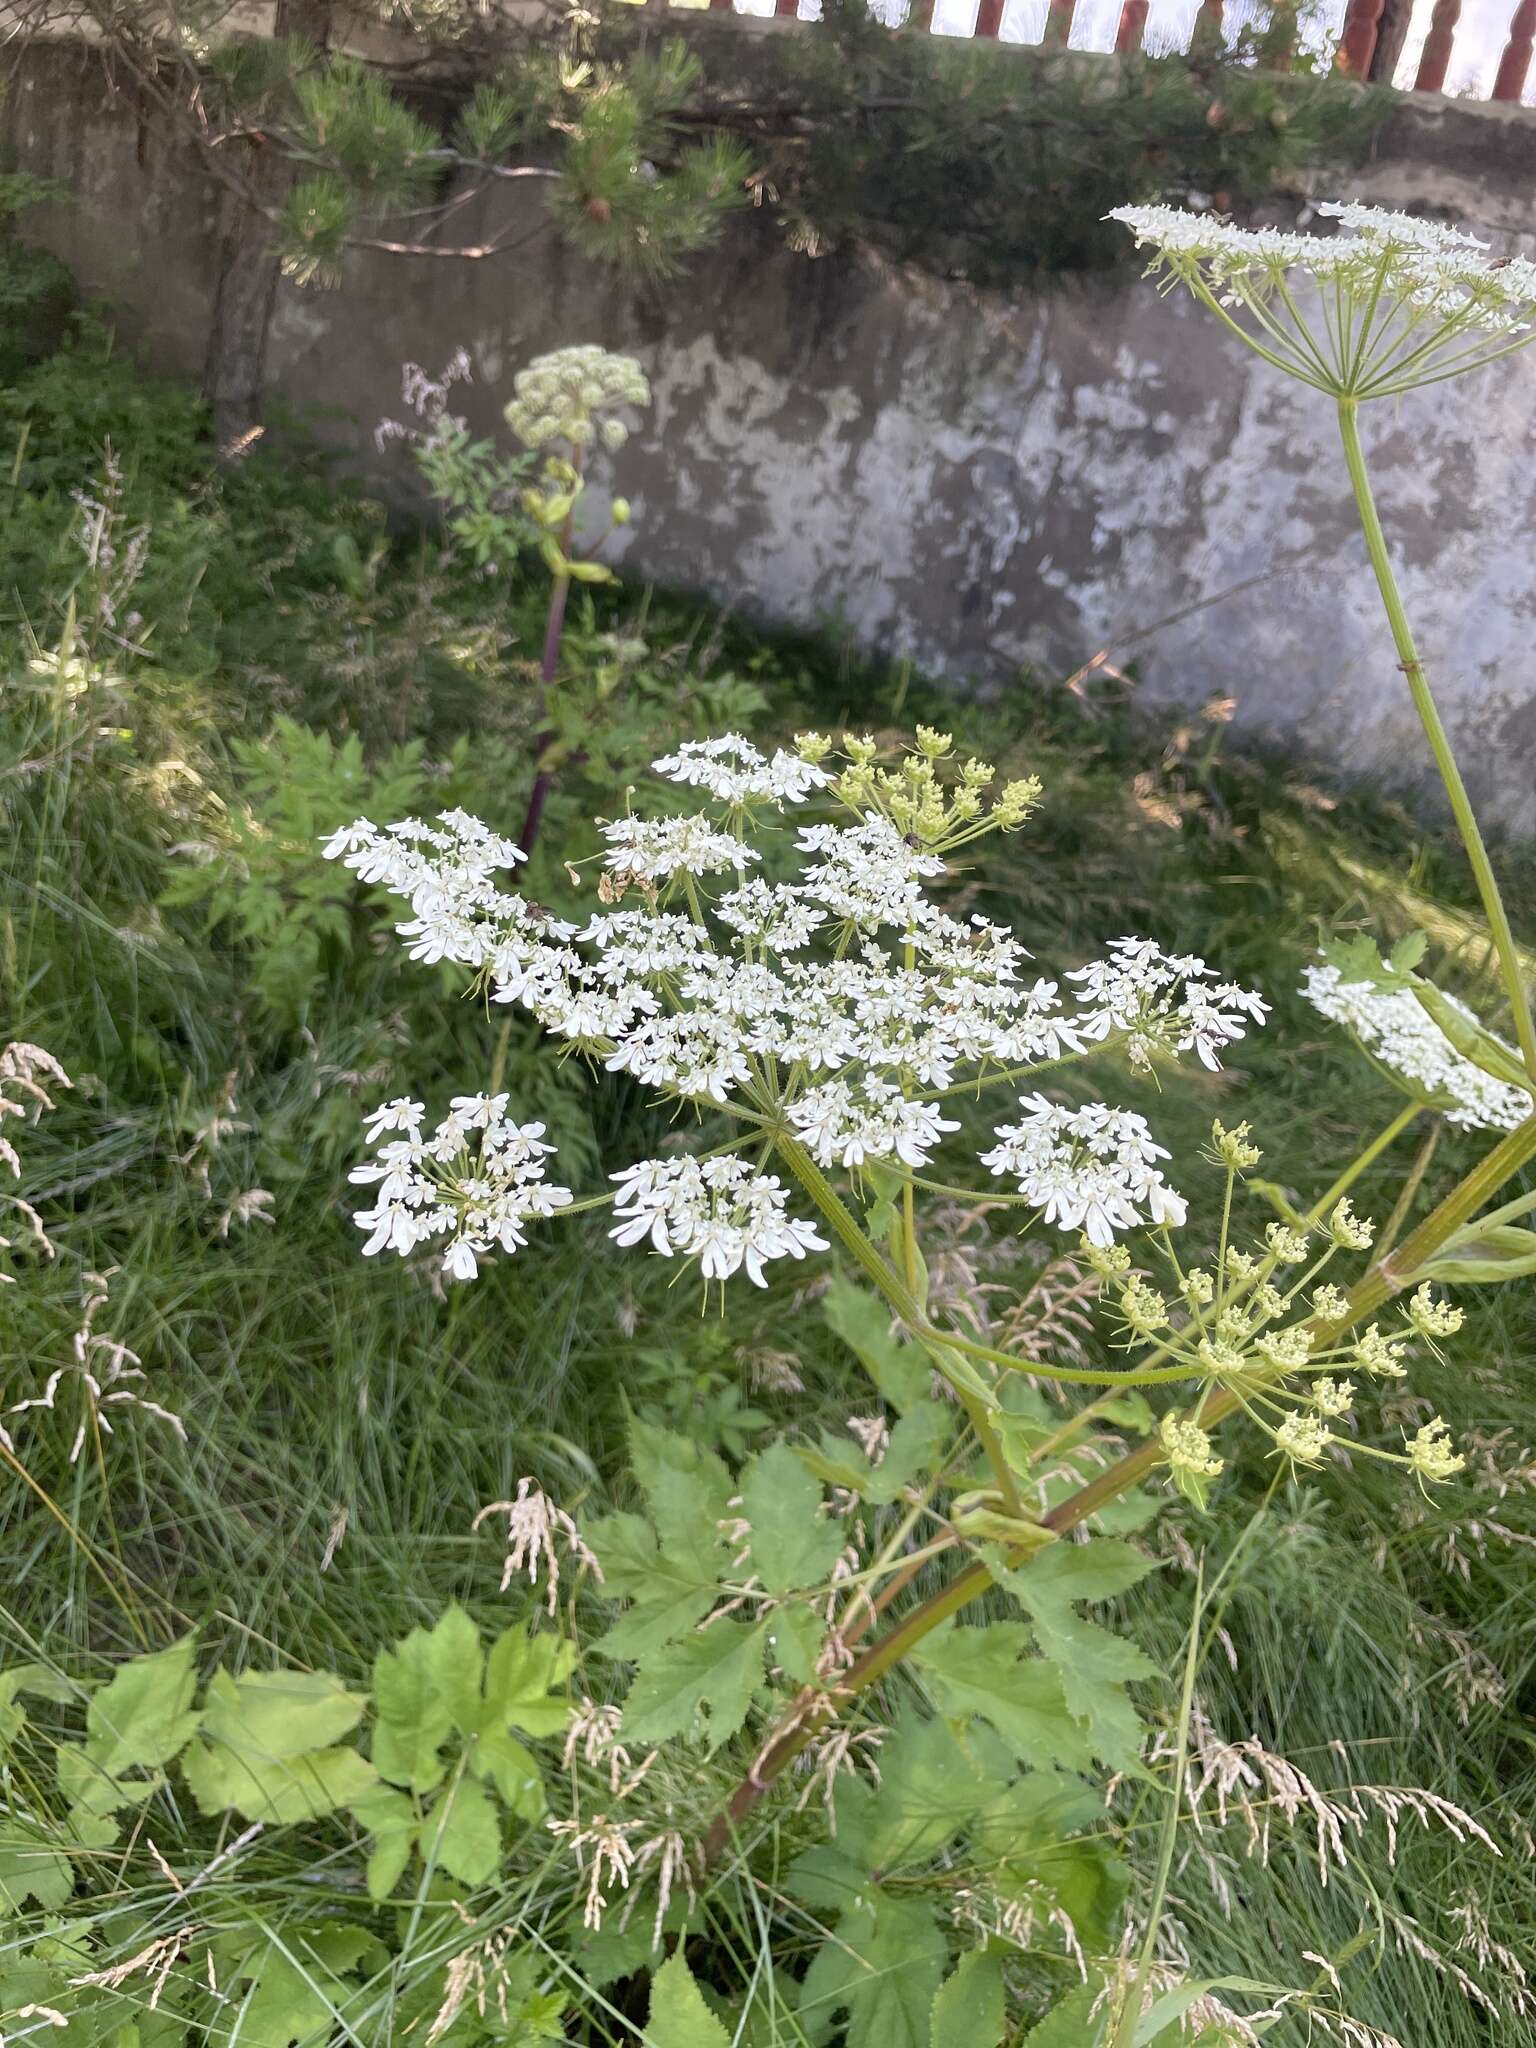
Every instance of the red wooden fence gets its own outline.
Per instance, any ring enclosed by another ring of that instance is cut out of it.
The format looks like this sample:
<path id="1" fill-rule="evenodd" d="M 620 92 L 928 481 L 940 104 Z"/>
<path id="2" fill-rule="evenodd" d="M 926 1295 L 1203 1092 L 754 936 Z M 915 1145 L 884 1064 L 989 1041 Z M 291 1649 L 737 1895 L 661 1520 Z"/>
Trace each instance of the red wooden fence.
<path id="1" fill-rule="evenodd" d="M 1454 53 L 1463 0 L 1418 0 L 1418 8 L 1429 8 L 1428 26 L 1412 87 L 1420 92 L 1442 92 Z M 1511 0 L 1513 12 L 1490 95 L 1493 100 L 1519 101 L 1526 87 L 1536 43 L 1536 0 Z M 1341 72 L 1360 79 L 1371 77 L 1386 0 L 1346 0 L 1334 63 Z M 1114 43 L 1115 51 L 1130 52 L 1143 48 L 1151 0 L 1122 0 Z M 1065 46 L 1072 28 L 1077 0 L 1047 0 L 1043 43 Z M 971 36 L 997 40 L 1003 27 L 1006 0 L 979 0 Z M 1223 0 L 1199 0 L 1191 40 L 1222 33 Z M 936 0 L 909 0 L 906 23 L 922 31 L 931 30 Z M 771 12 L 781 17 L 798 17 L 801 0 L 770 0 Z M 712 10 L 733 11 L 738 0 L 702 0 Z M 743 11 L 762 12 L 762 0 L 755 6 L 749 1 Z"/>

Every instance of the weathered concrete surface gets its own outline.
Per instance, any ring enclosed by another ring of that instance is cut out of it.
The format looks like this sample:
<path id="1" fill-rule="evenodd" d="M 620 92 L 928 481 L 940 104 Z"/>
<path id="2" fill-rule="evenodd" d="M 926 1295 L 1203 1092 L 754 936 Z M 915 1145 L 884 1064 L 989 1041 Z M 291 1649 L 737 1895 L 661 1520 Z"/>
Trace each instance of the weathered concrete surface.
<path id="1" fill-rule="evenodd" d="M 630 569 L 786 622 L 841 622 L 864 644 L 969 680 L 1006 687 L 1024 663 L 1060 673 L 1103 647 L 1140 662 L 1149 694 L 1173 701 L 1230 693 L 1251 730 L 1300 741 L 1338 770 L 1421 781 L 1428 759 L 1385 633 L 1346 495 L 1330 405 L 1267 369 L 1191 306 L 1139 286 L 1083 288 L 1008 302 L 909 278 L 868 261 L 809 261 L 785 251 L 767 220 L 750 217 L 675 290 L 637 295 L 546 236 L 493 265 L 357 256 L 337 293 L 280 289 L 267 353 L 271 387 L 403 501 L 410 501 L 409 465 L 373 449 L 376 421 L 397 411 L 401 361 L 437 367 L 462 344 L 478 380 L 463 409 L 490 432 L 520 363 L 549 346 L 590 339 L 640 355 L 655 383 L 656 408 L 621 460 L 637 519 L 623 539 Z M 1536 832 L 1536 351 L 1530 358 L 1368 411 L 1365 435 L 1410 605 L 1478 798 L 1511 829 Z M 28 59 L 8 116 L 18 162 L 72 182 L 76 205 L 43 213 L 34 231 L 122 309 L 123 325 L 162 366 L 200 374 L 218 265 L 220 200 L 191 157 L 169 163 L 75 54 L 49 50 Z M 1536 237 L 1536 116 L 1429 100 L 1403 108 L 1353 191 L 1385 203 L 1442 206 L 1495 239 L 1530 250 Z M 468 238 L 497 225 L 486 211 L 455 224 Z"/>

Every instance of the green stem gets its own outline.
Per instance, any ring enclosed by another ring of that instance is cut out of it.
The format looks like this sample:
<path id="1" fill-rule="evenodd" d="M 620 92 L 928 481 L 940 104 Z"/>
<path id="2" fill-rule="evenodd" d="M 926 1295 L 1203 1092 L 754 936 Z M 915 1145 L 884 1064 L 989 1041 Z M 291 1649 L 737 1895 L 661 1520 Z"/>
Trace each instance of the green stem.
<path id="1" fill-rule="evenodd" d="M 1496 954 L 1526 1072 L 1536 1082 L 1536 1031 L 1512 932 L 1489 857 L 1409 625 L 1375 505 L 1359 434 L 1357 400 L 1340 398 L 1337 410 L 1346 461 L 1368 552 L 1403 671 L 1426 734 L 1470 862 Z"/>
<path id="2" fill-rule="evenodd" d="M 943 1357 L 935 1354 L 935 1346 L 956 1350 L 956 1341 L 929 1326 L 919 1301 L 862 1229 L 806 1149 L 797 1141 L 781 1134 L 777 1144 L 788 1167 L 808 1193 L 839 1240 L 879 1290 L 892 1309 L 922 1343 L 955 1392 L 988 1459 L 1007 1512 L 1021 1520 L 1026 1518 L 1017 1480 L 980 1395 L 945 1367 Z"/>
<path id="3" fill-rule="evenodd" d="M 1111 2048 L 1134 2048 L 1171 1878 L 1187 1770 L 1190 1726 L 1201 1647 L 1201 1626 L 1205 1604 L 1203 1561 L 1197 1568 L 1193 1607 L 1188 1634 L 1175 1735 L 1174 1767 L 1169 1792 L 1169 1805 L 1160 1834 L 1158 1858 L 1145 1928 L 1133 1981 L 1125 1990 L 1124 2002 L 1114 2029 Z"/>
<path id="4" fill-rule="evenodd" d="M 1536 1156 L 1535 1114 L 1509 1133 L 1406 1239 L 1400 1249 L 1375 1265 L 1349 1294 L 1346 1312 L 1336 1329 L 1352 1327 L 1410 1284 L 1412 1275 L 1455 1232 L 1483 1210 L 1493 1195 Z M 846 1703 L 901 1662 L 927 1635 L 993 1586 L 993 1577 L 988 1565 L 976 1561 L 914 1609 L 859 1658 L 838 1679 L 838 1704 Z M 831 1705 L 820 1695 L 820 1715 L 801 1702 L 771 1739 L 704 1838 L 703 1852 L 708 1862 L 718 1857 L 773 1783 L 831 1715 Z M 1120 1459 L 1042 1517 L 1042 1525 L 1058 1536 L 1068 1533 L 1150 1476 L 1164 1459 L 1160 1444 L 1154 1439 Z M 1198 1419 L 1209 1428 L 1229 1417 L 1241 1404 L 1237 1395 L 1224 1389 L 1209 1394 Z M 1027 1566 L 1029 1552 L 1020 1552 L 1010 1561 Z"/>

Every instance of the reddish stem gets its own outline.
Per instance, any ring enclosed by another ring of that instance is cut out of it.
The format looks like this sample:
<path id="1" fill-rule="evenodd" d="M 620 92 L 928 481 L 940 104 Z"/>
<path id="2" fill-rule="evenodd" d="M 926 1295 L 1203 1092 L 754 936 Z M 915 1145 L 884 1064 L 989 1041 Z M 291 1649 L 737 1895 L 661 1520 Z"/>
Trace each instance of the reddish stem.
<path id="1" fill-rule="evenodd" d="M 558 668 L 559 653 L 571 580 L 569 576 L 562 575 L 555 578 L 552 588 L 540 669 L 540 719 L 542 724 Z M 518 842 L 525 856 L 532 854 L 553 777 L 551 770 L 541 767 L 536 772 Z M 545 729 L 536 740 L 536 758 L 540 758 L 555 736 Z M 570 528 L 568 523 L 562 534 L 562 548 L 569 548 Z"/>

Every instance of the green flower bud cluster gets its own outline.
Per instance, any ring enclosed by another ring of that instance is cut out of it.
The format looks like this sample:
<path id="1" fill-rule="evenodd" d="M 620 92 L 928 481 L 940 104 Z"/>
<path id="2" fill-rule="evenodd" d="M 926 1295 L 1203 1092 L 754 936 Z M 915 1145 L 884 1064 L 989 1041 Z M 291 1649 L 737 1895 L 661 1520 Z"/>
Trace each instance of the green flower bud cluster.
<path id="1" fill-rule="evenodd" d="M 1226 1229 L 1213 1265 L 1183 1267 L 1163 1245 L 1173 1284 L 1164 1292 L 1133 1267 L 1127 1247 L 1079 1245 L 1082 1262 L 1096 1274 L 1125 1348 L 1149 1351 L 1151 1365 L 1173 1360 L 1208 1392 L 1218 1388 L 1233 1396 L 1279 1454 L 1296 1467 L 1317 1467 L 1336 1440 L 1333 1426 L 1353 1412 L 1358 1381 L 1401 1381 L 1413 1346 L 1456 1333 L 1463 1313 L 1422 1284 L 1403 1307 L 1401 1323 L 1350 1329 L 1351 1300 L 1342 1288 L 1317 1276 L 1333 1258 L 1371 1249 L 1375 1228 L 1355 1214 L 1347 1198 L 1334 1204 L 1326 1218 L 1269 1221 L 1247 1247 L 1230 1241 Z M 1159 1447 L 1170 1482 L 1200 1505 L 1222 1466 L 1199 1423 L 1174 1411 L 1159 1422 Z M 1352 1452 L 1409 1468 L 1421 1483 L 1444 1480 L 1462 1468 L 1462 1461 L 1438 1419 L 1397 1454 L 1351 1436 Z M 1230 1129 L 1217 1121 L 1205 1157 L 1232 1184 L 1260 1160 L 1246 1123 Z"/>
<path id="2" fill-rule="evenodd" d="M 626 422 L 614 416 L 618 408 L 648 406 L 651 396 L 648 380 L 636 359 L 611 353 L 595 344 L 567 347 L 537 358 L 514 378 L 514 397 L 503 414 L 510 428 L 527 447 L 536 451 L 561 442 L 576 450 L 598 443 L 615 453 L 629 437 Z"/>
<path id="3" fill-rule="evenodd" d="M 879 765 L 879 744 L 873 736 L 846 735 L 842 746 L 847 764 L 832 787 L 837 798 L 859 816 L 883 815 L 912 843 L 930 851 L 947 852 L 992 829 L 1012 830 L 1023 824 L 1039 802 L 1043 787 L 1036 776 L 1011 781 L 989 798 L 997 773 L 992 764 L 973 757 L 955 757 L 953 736 L 920 725 L 915 745 L 893 768 Z M 820 734 L 804 734 L 796 742 L 802 758 L 820 762 L 832 748 Z"/>

